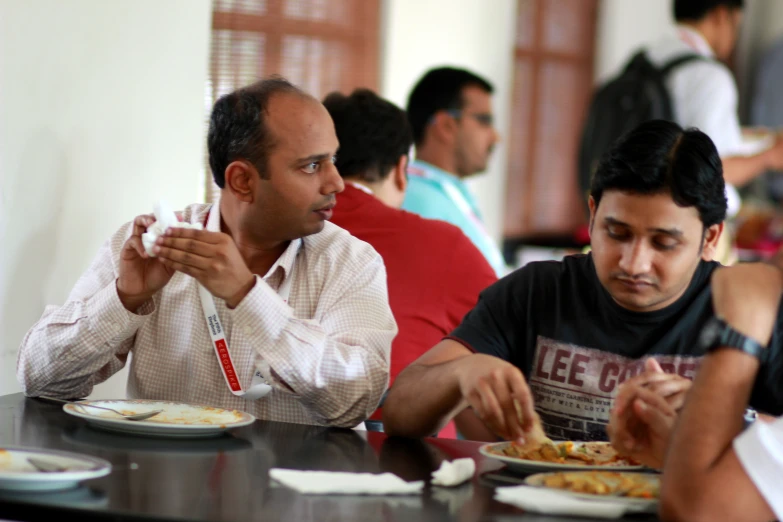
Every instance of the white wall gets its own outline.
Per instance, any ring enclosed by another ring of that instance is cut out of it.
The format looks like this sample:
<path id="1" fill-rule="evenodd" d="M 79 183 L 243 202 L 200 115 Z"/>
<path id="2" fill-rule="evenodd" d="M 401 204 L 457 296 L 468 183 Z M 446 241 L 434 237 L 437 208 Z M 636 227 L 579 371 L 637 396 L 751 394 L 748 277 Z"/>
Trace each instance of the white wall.
<path id="1" fill-rule="evenodd" d="M 674 26 L 671 11 L 671 0 L 600 0 L 596 32 L 595 63 L 594 69 L 596 82 L 599 83 L 616 74 L 633 52 L 644 45 L 655 42 L 668 30 Z"/>
<path id="2" fill-rule="evenodd" d="M 203 186 L 204 85 L 207 71 L 211 0 L 0 0 L 0 245 L 0 394 L 19 391 L 14 375 L 16 351 L 26 330 L 37 320 L 47 303 L 60 305 L 101 244 L 120 225 L 140 213 L 151 211 L 153 201 L 164 196 L 176 207 L 202 199 Z M 124 394 L 124 376 L 118 376 L 98 394 L 120 396 Z"/>
<path id="3" fill-rule="evenodd" d="M 516 0 L 384 0 L 382 18 L 385 26 L 382 47 L 381 94 L 404 108 L 410 90 L 418 79 L 430 68 L 446 65 L 467 68 L 487 78 L 496 87 L 493 102 L 499 131 L 506 136 L 509 124 L 515 24 Z M 501 237 L 508 144 L 504 141 L 495 149 L 487 172 L 471 181 L 489 232 L 499 241 Z"/>

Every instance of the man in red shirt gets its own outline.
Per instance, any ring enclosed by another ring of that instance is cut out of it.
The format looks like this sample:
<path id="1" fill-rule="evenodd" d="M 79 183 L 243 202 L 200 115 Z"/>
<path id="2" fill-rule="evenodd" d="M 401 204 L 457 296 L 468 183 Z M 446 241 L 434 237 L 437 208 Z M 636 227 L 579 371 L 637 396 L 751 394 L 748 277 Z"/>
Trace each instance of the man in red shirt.
<path id="1" fill-rule="evenodd" d="M 335 165 L 345 182 L 345 191 L 337 195 L 337 204 L 331 221 L 374 247 L 385 261 L 390 305 L 400 331 L 392 344 L 391 367 L 391 384 L 402 370 L 450 333 L 476 303 L 480 292 L 496 280 L 495 273 L 481 253 L 460 229 L 445 222 L 427 219 L 401 209 L 407 183 L 406 169 L 412 140 L 412 134 L 404 111 L 368 90 L 356 90 L 349 97 L 333 92 L 323 102 L 332 117 L 340 145 Z M 447 426 L 440 436 L 455 436 L 454 426 Z M 380 413 L 376 412 L 371 419 L 380 419 Z"/>

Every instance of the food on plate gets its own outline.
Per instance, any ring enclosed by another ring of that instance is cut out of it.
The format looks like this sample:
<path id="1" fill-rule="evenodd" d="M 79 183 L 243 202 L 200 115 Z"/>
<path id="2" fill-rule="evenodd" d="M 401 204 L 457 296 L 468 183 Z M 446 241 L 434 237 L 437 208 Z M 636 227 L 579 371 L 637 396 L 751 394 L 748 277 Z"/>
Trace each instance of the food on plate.
<path id="1" fill-rule="evenodd" d="M 189 425 L 209 425 L 220 426 L 240 422 L 245 418 L 244 414 L 237 410 L 227 410 L 215 407 L 151 401 L 117 401 L 117 403 L 108 403 L 109 406 L 113 407 L 124 415 L 132 415 L 158 409 L 164 410 L 160 413 L 143 421 L 146 423 Z M 118 413 L 89 408 L 88 404 L 79 404 L 77 411 L 96 417 L 107 419 L 123 419 Z M 107 405 L 97 400 L 94 404 L 98 406 Z"/>
<path id="2" fill-rule="evenodd" d="M 547 437 L 543 429 L 540 417 L 534 410 L 534 416 L 531 429 L 526 435 L 523 443 L 516 443 L 517 451 L 523 453 L 532 453 L 543 454 L 552 457 L 558 452 L 553 441 Z M 523 423 L 523 415 L 521 406 L 515 398 L 513 402 L 520 422 Z"/>
<path id="3" fill-rule="evenodd" d="M 6 469 L 11 467 L 12 462 L 12 457 L 10 452 L 4 449 L 0 449 L 0 470 Z"/>
<path id="4" fill-rule="evenodd" d="M 629 498 L 652 499 L 658 498 L 659 486 L 657 477 L 649 475 L 615 472 L 594 471 L 590 472 L 561 472 L 549 474 L 543 477 L 540 484 L 547 487 L 566 490 L 577 493 L 596 495 L 605 495 L 620 496 Z"/>
<path id="5" fill-rule="evenodd" d="M 511 442 L 503 447 L 489 448 L 490 452 L 505 456 L 526 460 L 559 464 L 614 467 L 621 466 L 635 466 L 640 464 L 629 458 L 620 456 L 608 442 L 575 442 L 571 441 L 542 443 L 536 446 L 531 444 L 526 440 L 525 445 L 517 442 Z"/>
<path id="6" fill-rule="evenodd" d="M 217 412 L 180 412 L 168 415 L 164 412 L 155 416 L 145 420 L 147 422 L 166 424 L 193 425 L 224 425 L 228 422 L 237 422 L 241 420 L 242 416 L 241 412 L 234 410 L 233 411 Z M 112 419 L 122 419 L 119 415 L 110 412 L 102 413 L 96 415 L 100 417 Z M 141 412 L 133 410 L 120 410 L 123 415 L 132 415 Z"/>
<path id="7" fill-rule="evenodd" d="M 532 426 L 522 442 L 513 441 L 503 446 L 489 447 L 489 452 L 509 457 L 532 461 L 560 464 L 594 466 L 632 466 L 640 464 L 628 458 L 622 457 L 606 442 L 574 442 L 570 441 L 554 442 L 546 436 L 538 413 L 534 411 Z M 522 410 L 520 404 L 514 399 L 514 404 L 518 417 L 522 422 Z"/>

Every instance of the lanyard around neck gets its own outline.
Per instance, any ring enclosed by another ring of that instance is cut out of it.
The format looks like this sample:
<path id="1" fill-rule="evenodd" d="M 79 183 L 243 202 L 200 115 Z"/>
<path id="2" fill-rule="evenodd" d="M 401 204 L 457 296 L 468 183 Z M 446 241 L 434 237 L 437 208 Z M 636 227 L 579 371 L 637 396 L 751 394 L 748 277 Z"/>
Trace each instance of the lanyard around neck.
<path id="1" fill-rule="evenodd" d="M 249 400 L 255 400 L 265 396 L 273 389 L 257 367 L 254 373 L 250 386 L 247 390 L 243 389 L 229 350 L 228 343 L 222 323 L 218 315 L 214 299 L 210 293 L 203 285 L 199 284 L 198 289 L 204 315 L 218 362 L 227 385 L 233 395 Z M 291 289 L 296 270 L 298 255 L 302 246 L 302 239 L 300 238 L 295 248 L 296 250 L 294 261 L 291 271 L 281 284 L 277 294 L 288 304 Z"/>

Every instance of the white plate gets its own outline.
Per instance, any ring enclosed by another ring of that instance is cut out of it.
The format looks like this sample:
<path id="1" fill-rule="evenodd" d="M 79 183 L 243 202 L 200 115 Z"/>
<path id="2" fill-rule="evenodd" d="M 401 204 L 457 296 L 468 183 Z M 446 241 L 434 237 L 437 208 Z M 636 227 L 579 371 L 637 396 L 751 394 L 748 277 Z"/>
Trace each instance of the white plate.
<path id="1" fill-rule="evenodd" d="M 105 430 L 145 436 L 187 438 L 210 437 L 219 435 L 231 429 L 247 426 L 255 421 L 255 417 L 250 414 L 236 410 L 227 410 L 219 408 L 166 401 L 144 400 L 96 400 L 94 401 L 82 401 L 78 404 L 65 404 L 62 409 L 67 413 L 84 419 L 93 427 Z M 162 409 L 162 413 L 143 421 L 130 421 L 112 412 L 81 406 L 89 404 L 111 408 L 122 412 L 132 414 Z"/>
<path id="2" fill-rule="evenodd" d="M 544 462 L 522 459 L 491 452 L 489 449 L 502 450 L 512 442 L 501 442 L 482 445 L 479 450 L 483 456 L 500 461 L 506 464 L 510 470 L 526 473 L 546 471 L 587 470 L 628 471 L 636 471 L 644 469 L 644 466 L 638 465 L 586 465 Z M 575 442 L 575 447 L 579 447 L 582 442 Z"/>
<path id="3" fill-rule="evenodd" d="M 7 446 L 0 448 L 0 490 L 19 491 L 51 491 L 75 488 L 80 481 L 101 477 L 107 475 L 111 472 L 111 464 L 104 460 L 82 454 L 60 451 Z M 66 468 L 66 471 L 42 472 L 27 461 L 29 457 Z"/>
<path id="4" fill-rule="evenodd" d="M 185 454 L 198 454 L 207 455 L 252 449 L 252 443 L 244 439 L 228 434 L 207 438 L 176 439 L 155 437 L 140 437 L 135 435 L 99 430 L 87 425 L 82 425 L 74 430 L 66 430 L 62 435 L 62 439 L 74 445 L 101 450 L 111 450 L 129 452 L 143 452 Z"/>
<path id="5" fill-rule="evenodd" d="M 87 485 L 79 485 L 72 488 L 61 490 L 39 491 L 22 491 L 4 490 L 0 489 L 0 504 L 4 501 L 29 504 L 53 505 L 59 507 L 69 506 L 84 509 L 92 509 L 105 508 L 109 503 L 109 499 L 106 492 L 91 488 Z"/>
<path id="6" fill-rule="evenodd" d="M 556 488 L 547 488 L 578 498 L 590 500 L 599 500 L 617 503 L 631 506 L 635 506 L 644 511 L 653 510 L 657 507 L 658 502 L 657 498 L 650 499 L 625 497 L 618 495 L 599 495 L 573 492 L 568 490 Z M 564 472 L 539 473 L 525 477 L 525 484 L 536 487 L 544 487 L 543 482 L 545 478 L 560 473 L 566 473 L 570 475 L 594 474 L 595 471 L 568 471 Z M 637 473 L 617 472 L 616 475 L 624 475 L 636 477 L 658 490 L 660 489 L 660 480 L 658 475 L 643 473 Z M 613 474 L 616 472 L 604 469 L 601 473 Z"/>

